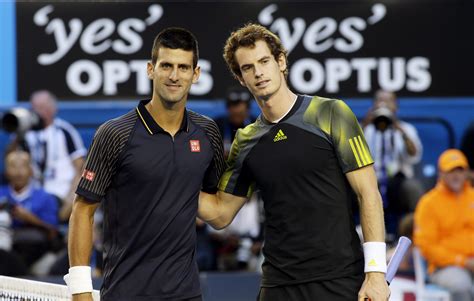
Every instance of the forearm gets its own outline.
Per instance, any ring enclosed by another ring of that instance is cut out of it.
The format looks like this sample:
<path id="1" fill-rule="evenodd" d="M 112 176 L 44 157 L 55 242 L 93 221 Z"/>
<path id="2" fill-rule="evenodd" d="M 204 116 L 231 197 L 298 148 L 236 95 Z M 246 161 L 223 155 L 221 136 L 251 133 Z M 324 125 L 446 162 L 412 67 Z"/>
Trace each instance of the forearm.
<path id="1" fill-rule="evenodd" d="M 216 229 L 222 229 L 228 225 L 228 220 L 227 222 L 223 213 L 222 202 L 219 198 L 217 194 L 209 194 L 201 192 L 199 200 L 199 205 L 198 216 L 207 223 Z"/>
<path id="2" fill-rule="evenodd" d="M 375 191 L 369 195 L 359 196 L 361 224 L 365 242 L 372 241 L 385 242 L 385 233 L 383 211 L 381 197 L 378 191 Z"/>
<path id="3" fill-rule="evenodd" d="M 406 134 L 402 133 L 402 137 L 405 143 L 405 145 L 407 153 L 411 156 L 415 156 L 417 153 L 417 149 L 414 142 L 409 138 Z"/>
<path id="4" fill-rule="evenodd" d="M 91 254 L 93 244 L 92 240 L 93 226 L 93 215 L 86 211 L 78 209 L 78 202 L 75 202 L 71 216 L 69 225 L 68 246 L 68 253 L 70 266 L 89 266 Z"/>
<path id="5" fill-rule="evenodd" d="M 200 193 L 199 202 L 198 216 L 207 223 L 216 229 L 220 229 L 224 228 L 230 224 L 237 213 L 247 200 L 247 198 L 235 196 L 219 191 L 215 194 L 210 194 L 203 192 Z"/>

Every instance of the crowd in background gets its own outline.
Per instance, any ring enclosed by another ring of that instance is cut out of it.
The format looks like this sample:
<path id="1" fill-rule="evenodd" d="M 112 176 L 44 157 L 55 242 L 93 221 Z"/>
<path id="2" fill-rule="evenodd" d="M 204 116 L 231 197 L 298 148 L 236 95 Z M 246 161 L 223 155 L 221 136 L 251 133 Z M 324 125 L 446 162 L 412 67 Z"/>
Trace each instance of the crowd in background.
<path id="1" fill-rule="evenodd" d="M 373 156 L 384 208 L 388 244 L 394 244 L 400 235 L 410 236 L 428 261 L 431 280 L 453 292 L 454 300 L 472 300 L 474 264 L 474 170 L 474 122 L 467 128 L 459 150 L 448 150 L 440 156 L 438 166 L 438 180 L 435 187 L 424 187 L 423 180 L 414 170 L 422 158 L 423 146 L 415 127 L 397 117 L 398 103 L 395 93 L 380 90 L 375 93 L 373 104 L 361 122 L 368 145 Z M 0 274 L 13 276 L 28 275 L 40 276 L 66 274 L 69 265 L 67 255 L 67 227 L 76 185 L 81 176 L 86 150 L 78 131 L 68 122 L 57 117 L 56 98 L 48 91 L 39 91 L 32 94 L 30 101 L 32 110 L 38 114 L 43 122 L 41 129 L 12 134 L 12 140 L 5 152 L 4 161 L 3 182 L 0 188 Z M 263 207 L 258 191 L 237 215 L 233 223 L 225 230 L 214 230 L 198 219 L 196 221 L 197 239 L 197 261 L 201 271 L 233 271 L 238 270 L 259 271 L 262 260 L 261 249 L 264 241 L 263 228 Z M 227 156 L 237 130 L 253 122 L 256 117 L 250 114 L 251 95 L 246 89 L 235 87 L 228 90 L 226 101 L 227 114 L 215 120 L 221 132 Z M 94 250 L 91 264 L 97 277 L 101 275 L 101 210 L 95 216 Z M 413 265 L 411 256 L 407 256 L 400 268 L 400 275 L 413 276 Z M 357 204 L 354 204 L 354 219 L 358 222 Z"/>

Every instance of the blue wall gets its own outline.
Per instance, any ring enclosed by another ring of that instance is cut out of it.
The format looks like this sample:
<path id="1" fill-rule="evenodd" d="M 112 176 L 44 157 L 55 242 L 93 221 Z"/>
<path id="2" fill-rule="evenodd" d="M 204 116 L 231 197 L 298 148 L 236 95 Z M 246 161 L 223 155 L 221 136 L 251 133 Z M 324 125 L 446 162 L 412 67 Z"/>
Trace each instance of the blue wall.
<path id="1" fill-rule="evenodd" d="M 0 81 L 0 104 L 4 105 L 9 104 L 14 104 L 16 101 L 16 52 L 15 17 L 15 2 L 7 0 L 5 1 L 0 1 Z"/>
<path id="2" fill-rule="evenodd" d="M 423 163 L 421 169 L 427 172 L 426 176 L 433 176 L 433 169 L 436 165 L 437 158 L 443 150 L 453 146 L 458 147 L 464 131 L 470 122 L 474 121 L 474 98 L 401 98 L 400 103 L 399 117 L 413 123 L 419 131 L 424 147 Z M 59 104 L 59 116 L 69 121 L 78 127 L 85 141 L 88 147 L 98 125 L 107 120 L 118 116 L 134 108 L 137 102 L 64 102 Z M 188 108 L 211 117 L 215 117 L 225 113 L 225 105 L 223 101 L 189 101 Z M 370 99 L 352 99 L 347 102 L 359 119 L 363 117 L 372 103 Z M 0 132 L 0 155 L 8 141 L 8 137 L 5 132 Z M 252 110 L 255 116 L 259 114 L 259 109 L 253 102 Z M 6 110 L 12 106 L 0 105 L 0 112 Z M 3 162 L 0 162 L 0 170 L 3 170 Z M 452 128 L 452 134 L 450 134 L 450 128 Z M 445 124 L 439 122 L 444 120 Z"/>

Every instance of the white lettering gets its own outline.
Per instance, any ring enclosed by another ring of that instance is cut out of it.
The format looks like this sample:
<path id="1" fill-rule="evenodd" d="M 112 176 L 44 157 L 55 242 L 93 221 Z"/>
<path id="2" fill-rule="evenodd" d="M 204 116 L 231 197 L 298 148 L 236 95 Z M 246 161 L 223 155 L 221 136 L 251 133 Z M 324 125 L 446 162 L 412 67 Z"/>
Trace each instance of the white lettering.
<path id="1" fill-rule="evenodd" d="M 149 95 L 151 90 L 151 82 L 148 77 L 147 75 L 146 68 L 147 61 L 145 60 L 134 60 L 130 62 L 130 70 L 136 74 L 136 83 L 137 87 L 136 89 L 138 94 L 143 95 Z"/>
<path id="2" fill-rule="evenodd" d="M 383 58 L 379 59 L 378 75 L 378 79 L 380 87 L 385 90 L 392 91 L 397 91 L 403 88 L 405 81 L 405 59 L 398 57 L 391 60 L 388 58 Z M 390 67 L 393 65 L 393 68 Z"/>
<path id="3" fill-rule="evenodd" d="M 109 60 L 104 62 L 103 66 L 104 72 L 104 85 L 103 90 L 105 95 L 113 95 L 117 94 L 118 89 L 117 88 L 117 84 L 126 82 L 130 76 L 130 71 L 127 64 L 125 62 L 117 60 Z"/>
<path id="4" fill-rule="evenodd" d="M 143 32 L 146 28 L 145 22 L 139 19 L 131 18 L 125 20 L 120 23 L 117 29 L 118 33 L 122 38 L 130 44 L 128 46 L 123 40 L 118 40 L 114 41 L 112 46 L 113 50 L 119 53 L 124 54 L 131 54 L 136 52 L 141 49 L 143 44 L 142 40 L 140 36 L 137 32 Z"/>
<path id="5" fill-rule="evenodd" d="M 328 59 L 326 62 L 326 91 L 330 93 L 335 93 L 339 91 L 339 83 L 348 79 L 351 74 L 351 70 L 350 65 L 348 61 L 343 59 Z"/>
<path id="6" fill-rule="evenodd" d="M 325 17 L 327 18 L 322 18 L 316 21 L 309 26 L 304 36 L 303 40 L 303 44 L 307 50 L 312 53 L 321 53 L 331 48 L 333 44 L 333 39 L 329 37 L 336 31 L 337 27 L 337 23 L 333 18 Z"/>
<path id="7" fill-rule="evenodd" d="M 113 21 L 109 19 L 102 18 L 95 21 L 90 24 L 84 31 L 82 35 L 80 40 L 80 44 L 83 50 L 88 53 L 93 55 L 102 53 L 106 51 L 110 47 L 112 42 L 109 38 L 113 33 L 115 29 L 115 25 Z"/>
<path id="8" fill-rule="evenodd" d="M 432 81 L 431 75 L 429 71 L 430 63 L 428 59 L 424 57 L 414 57 L 408 61 L 407 66 L 407 73 L 409 77 L 407 81 L 407 90 L 414 92 L 419 92 L 427 90 L 431 85 L 431 79 Z"/>
<path id="9" fill-rule="evenodd" d="M 307 58 L 303 58 L 294 63 L 289 74 L 290 81 L 295 88 L 302 93 L 313 93 L 319 90 L 322 86 L 324 82 L 325 73 L 323 68 L 319 62 L 313 59 Z M 306 80 L 304 74 L 309 71 L 310 76 L 310 80 Z"/>
<path id="10" fill-rule="evenodd" d="M 377 62 L 375 58 L 356 58 L 351 60 L 352 67 L 356 70 L 357 74 L 357 88 L 359 92 L 370 92 L 372 87 L 371 82 L 371 71 L 377 67 Z"/>
<path id="11" fill-rule="evenodd" d="M 38 63 L 42 65 L 49 65 L 57 62 L 68 53 L 71 48 L 75 43 L 79 37 L 82 29 L 82 22 L 78 19 L 73 19 L 69 21 L 70 32 L 68 36 L 65 26 L 62 20 L 57 19 L 53 19 L 48 25 L 45 30 L 47 34 L 54 34 L 55 41 L 57 46 L 57 50 L 50 54 L 40 54 L 38 57 Z"/>
<path id="12" fill-rule="evenodd" d="M 66 82 L 70 90 L 74 93 L 81 96 L 88 96 L 97 93 L 100 88 L 102 84 L 102 76 L 100 68 L 97 64 L 91 61 L 87 60 L 80 60 L 73 63 L 68 69 L 66 75 Z M 85 83 L 81 79 L 81 74 L 87 74 L 87 79 Z"/>
<path id="13" fill-rule="evenodd" d="M 360 18 L 356 17 L 351 17 L 342 21 L 339 28 L 340 33 L 347 39 L 338 38 L 335 42 L 335 49 L 341 52 L 347 53 L 354 52 L 358 50 L 364 45 L 364 41 L 363 37 L 359 31 L 365 30 L 366 26 L 365 21 Z M 349 43 L 345 40 L 348 39 Z"/>

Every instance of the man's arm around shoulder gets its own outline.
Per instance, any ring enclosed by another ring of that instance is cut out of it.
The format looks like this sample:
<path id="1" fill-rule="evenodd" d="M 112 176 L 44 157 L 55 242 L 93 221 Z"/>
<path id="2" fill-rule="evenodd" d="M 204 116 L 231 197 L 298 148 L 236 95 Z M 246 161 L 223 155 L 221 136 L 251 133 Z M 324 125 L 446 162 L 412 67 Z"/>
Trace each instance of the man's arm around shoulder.
<path id="1" fill-rule="evenodd" d="M 219 190 L 215 195 L 200 191 L 199 202 L 198 216 L 206 222 L 216 229 L 220 229 L 224 228 L 230 224 L 239 210 L 241 209 L 248 199 L 247 197 L 236 196 Z"/>

